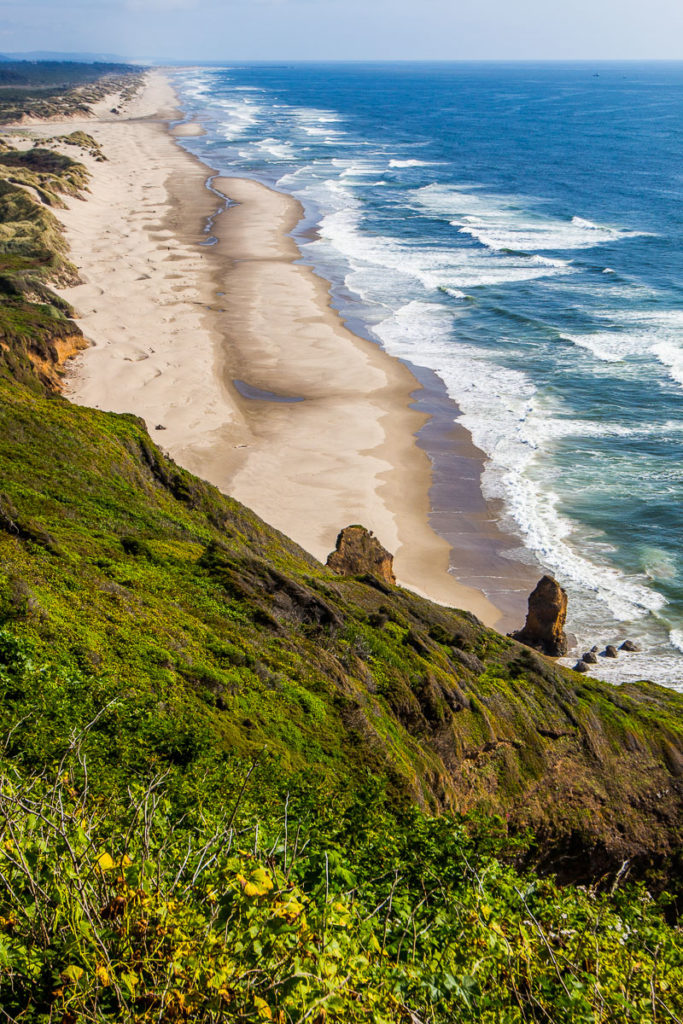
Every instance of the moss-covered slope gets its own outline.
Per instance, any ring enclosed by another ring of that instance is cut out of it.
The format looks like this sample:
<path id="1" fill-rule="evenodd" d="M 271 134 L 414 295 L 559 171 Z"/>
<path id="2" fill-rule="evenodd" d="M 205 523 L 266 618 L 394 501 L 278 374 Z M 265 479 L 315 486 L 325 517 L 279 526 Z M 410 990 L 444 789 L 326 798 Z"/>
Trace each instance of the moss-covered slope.
<path id="1" fill-rule="evenodd" d="M 123 688 L 204 723 L 216 745 L 247 754 L 266 745 L 294 769 L 307 766 L 340 779 L 371 771 L 389 778 L 396 798 L 413 798 L 430 808 L 483 809 L 504 814 L 515 826 L 531 825 L 541 837 L 541 852 L 567 877 L 593 875 L 631 858 L 645 866 L 665 865 L 675 852 L 681 807 L 682 696 L 648 683 L 615 688 L 559 669 L 522 646 L 483 627 L 471 615 L 443 608 L 373 579 L 338 578 L 245 508 L 175 466 L 152 443 L 140 420 L 83 409 L 0 382 L 0 499 L 1 615 L 19 633 L 47 643 L 52 657 L 81 665 L 117 692 Z"/>

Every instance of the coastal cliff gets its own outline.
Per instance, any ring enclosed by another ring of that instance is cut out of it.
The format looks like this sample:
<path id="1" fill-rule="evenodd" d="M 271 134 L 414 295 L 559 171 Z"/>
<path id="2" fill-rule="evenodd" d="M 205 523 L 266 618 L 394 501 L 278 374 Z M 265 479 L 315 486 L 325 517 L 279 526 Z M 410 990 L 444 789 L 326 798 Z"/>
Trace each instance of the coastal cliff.
<path id="1" fill-rule="evenodd" d="M 102 1020 L 327 1020 L 361 1022 L 576 1020 L 648 1004 L 635 1020 L 648 1020 L 652 996 L 679 1011 L 680 939 L 643 889 L 623 890 L 625 883 L 646 880 L 651 894 L 675 888 L 681 878 L 680 835 L 683 818 L 683 696 L 649 682 L 614 687 L 566 670 L 526 646 L 484 627 L 474 615 L 432 603 L 393 583 L 390 555 L 363 532 L 352 537 L 366 560 L 323 565 L 244 506 L 176 465 L 151 439 L 141 419 L 74 406 L 59 394 L 60 366 L 82 342 L 78 326 L 48 285 L 74 272 L 46 202 L 11 181 L 0 213 L 3 302 L 0 345 L 0 756 L 0 862 L 12 883 L 0 906 L 0 938 L 8 951 L 0 980 L 3 1006 L 18 1019 L 77 1021 L 97 1007 Z M 77 162 L 66 159 L 50 172 L 50 195 L 83 178 Z M 585 952 L 582 937 L 590 930 L 599 954 Z M 600 975 L 600 957 L 624 984 Z M 557 889 L 558 881 L 597 887 Z"/>

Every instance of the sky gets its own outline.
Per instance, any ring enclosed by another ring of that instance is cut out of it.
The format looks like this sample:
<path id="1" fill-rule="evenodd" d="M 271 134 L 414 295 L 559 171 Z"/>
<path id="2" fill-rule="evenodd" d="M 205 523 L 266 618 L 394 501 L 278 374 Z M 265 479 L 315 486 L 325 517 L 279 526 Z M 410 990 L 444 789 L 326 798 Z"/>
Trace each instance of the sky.
<path id="1" fill-rule="evenodd" d="M 375 59 L 455 60 L 460 59 L 562 59 L 683 59 L 683 0 L 4 0 L 0 6 L 0 53 L 37 50 L 114 53 L 130 58 L 164 61 L 183 60 L 200 61 Z"/>

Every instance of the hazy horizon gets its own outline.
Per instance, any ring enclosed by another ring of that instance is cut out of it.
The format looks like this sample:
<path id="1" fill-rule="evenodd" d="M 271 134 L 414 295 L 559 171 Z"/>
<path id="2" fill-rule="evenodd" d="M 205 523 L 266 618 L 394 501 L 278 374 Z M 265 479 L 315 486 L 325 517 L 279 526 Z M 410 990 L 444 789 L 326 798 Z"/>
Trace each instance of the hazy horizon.
<path id="1" fill-rule="evenodd" d="M 521 0 L 512 6 L 504 0 L 487 0 L 476 10 L 444 0 L 425 0 L 419 5 L 402 0 L 327 0 L 323 5 L 301 0 L 98 0 L 6 0 L 0 20 L 0 53 L 39 51 L 118 54 L 132 60 L 218 62 L 232 61 L 389 60 L 593 61 L 682 60 L 683 6 L 676 0 L 653 0 L 646 6 L 639 0 L 577 0 L 572 7 L 548 11 L 546 0 Z"/>

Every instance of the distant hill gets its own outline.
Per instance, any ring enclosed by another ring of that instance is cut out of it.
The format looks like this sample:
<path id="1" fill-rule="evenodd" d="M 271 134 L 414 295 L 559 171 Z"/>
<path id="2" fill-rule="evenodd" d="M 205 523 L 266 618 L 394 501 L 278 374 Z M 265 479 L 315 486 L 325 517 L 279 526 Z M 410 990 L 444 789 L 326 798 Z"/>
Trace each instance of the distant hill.
<path id="1" fill-rule="evenodd" d="M 0 54 L 0 61 L 64 61 L 82 63 L 104 62 L 109 63 L 127 63 L 128 59 L 119 55 L 99 53 L 72 53 L 52 51 L 30 51 L 28 52 L 16 52 L 5 54 Z"/>
<path id="2" fill-rule="evenodd" d="M 42 118 L 88 114 L 91 104 L 108 94 L 117 92 L 128 95 L 135 89 L 140 79 L 141 67 L 119 63 L 86 63 L 79 61 L 18 61 L 3 59 L 0 63 L 0 124 L 17 122 L 26 117 Z"/>

